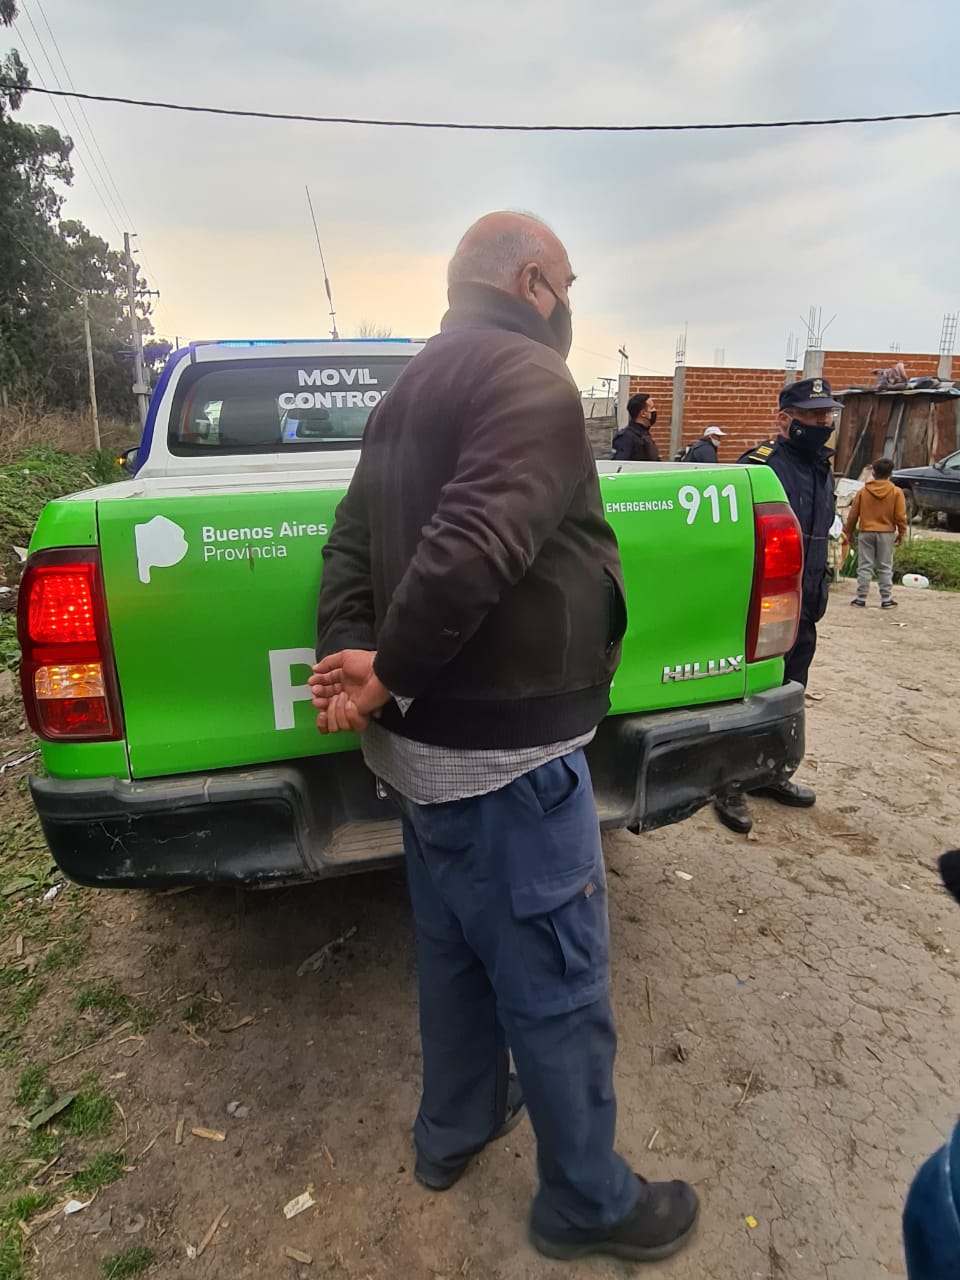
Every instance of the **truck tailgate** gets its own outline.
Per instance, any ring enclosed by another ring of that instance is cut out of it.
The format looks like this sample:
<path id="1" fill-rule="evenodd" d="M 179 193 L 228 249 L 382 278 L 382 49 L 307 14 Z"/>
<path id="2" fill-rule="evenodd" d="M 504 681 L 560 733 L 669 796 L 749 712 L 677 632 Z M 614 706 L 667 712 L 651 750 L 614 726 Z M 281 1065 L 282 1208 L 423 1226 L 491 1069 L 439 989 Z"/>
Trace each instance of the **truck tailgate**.
<path id="1" fill-rule="evenodd" d="M 649 711 L 740 699 L 746 692 L 745 636 L 752 581 L 755 540 L 753 495 L 747 467 L 625 466 L 618 472 L 615 463 L 600 464 L 605 514 L 618 535 L 628 596 L 628 629 L 624 639 L 622 660 L 614 682 L 611 707 L 615 713 Z"/>
<path id="2" fill-rule="evenodd" d="M 108 609 L 119 678 L 132 777 L 146 778 L 297 758 L 352 748 L 354 738 L 318 736 L 305 683 L 312 660 L 322 550 L 342 488 L 164 494 L 161 487 L 153 494 L 98 502 L 98 524 Z M 754 551 L 753 498 L 746 468 L 634 467 L 600 477 L 607 515 L 619 537 L 627 586 L 629 622 L 612 696 L 615 713 L 647 711 L 743 698 L 746 686 L 744 644 Z"/>
<path id="3" fill-rule="evenodd" d="M 316 489 L 279 492 L 221 492 L 182 496 L 162 495 L 99 502 L 99 533 L 107 602 L 121 692 L 132 777 L 142 778 L 267 762 L 344 749 L 351 741 L 318 736 L 305 682 L 312 662 L 321 553 L 342 489 Z"/>

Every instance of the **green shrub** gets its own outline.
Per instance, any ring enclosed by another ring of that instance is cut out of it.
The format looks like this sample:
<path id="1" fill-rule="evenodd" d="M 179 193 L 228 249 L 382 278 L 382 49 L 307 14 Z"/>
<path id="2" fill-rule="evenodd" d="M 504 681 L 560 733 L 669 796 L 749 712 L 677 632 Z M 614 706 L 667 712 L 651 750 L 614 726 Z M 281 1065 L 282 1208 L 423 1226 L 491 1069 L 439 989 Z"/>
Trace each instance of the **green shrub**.
<path id="1" fill-rule="evenodd" d="M 960 590 L 960 543 L 931 539 L 914 539 L 905 542 L 896 549 L 894 560 L 895 575 L 899 578 L 905 573 L 918 573 L 928 578 L 932 587 L 951 590 Z"/>
<path id="2" fill-rule="evenodd" d="M 4 564 L 13 546 L 27 547 L 41 513 L 48 502 L 61 496 L 125 478 L 113 450 L 103 449 L 85 454 L 67 454 L 48 446 L 38 446 L 25 451 L 12 462 L 0 467 L 0 568 Z M 13 611 L 0 612 L 0 670 L 15 669 L 20 660 L 16 638 L 16 620 Z"/>
<path id="3" fill-rule="evenodd" d="M 47 502 L 64 495 L 122 479 L 125 475 L 118 465 L 113 451 L 104 449 L 84 454 L 69 454 L 44 446 L 27 450 L 12 462 L 0 468 L 0 545 L 5 549 L 12 545 L 26 546 L 39 516 Z"/>

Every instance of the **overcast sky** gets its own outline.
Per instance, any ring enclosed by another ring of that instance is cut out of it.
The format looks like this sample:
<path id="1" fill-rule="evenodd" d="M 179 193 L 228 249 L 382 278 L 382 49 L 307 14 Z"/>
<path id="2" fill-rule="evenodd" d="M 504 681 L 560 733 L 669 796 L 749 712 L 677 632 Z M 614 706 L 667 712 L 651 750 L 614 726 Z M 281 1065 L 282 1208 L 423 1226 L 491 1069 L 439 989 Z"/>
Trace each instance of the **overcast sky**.
<path id="1" fill-rule="evenodd" d="M 583 388 L 618 370 L 617 347 L 626 342 L 633 371 L 671 372 L 677 333 L 689 322 L 688 362 L 710 364 L 721 347 L 728 365 L 778 365 L 812 303 L 833 317 L 825 345 L 845 349 L 937 350 L 943 312 L 960 308 L 960 120 L 810 129 L 676 135 L 531 135 L 443 133 L 223 119 L 90 103 L 84 109 L 139 235 L 149 282 L 162 291 L 155 327 L 169 338 L 326 336 L 330 325 L 303 184 L 312 190 L 342 335 L 353 334 L 362 318 L 391 326 L 397 337 L 434 333 L 445 302 L 445 264 L 460 234 L 477 215 L 496 207 L 528 208 L 545 218 L 566 242 L 575 270 L 573 372 Z M 22 0 L 18 32 L 0 33 L 20 48 L 38 83 L 53 84 L 28 13 L 55 59 L 44 12 L 77 88 L 92 92 L 294 112 L 523 123 L 652 123 L 796 118 L 959 109 L 960 5 L 940 0 L 808 0 L 804 7 L 777 0 L 419 0 L 414 6 L 388 0 L 170 0 L 160 8 L 109 0 Z M 116 243 L 120 238 L 80 165 L 65 210 Z M 50 99 L 29 97 L 22 118 L 59 124 Z M 81 140 L 62 102 L 68 132 Z"/>

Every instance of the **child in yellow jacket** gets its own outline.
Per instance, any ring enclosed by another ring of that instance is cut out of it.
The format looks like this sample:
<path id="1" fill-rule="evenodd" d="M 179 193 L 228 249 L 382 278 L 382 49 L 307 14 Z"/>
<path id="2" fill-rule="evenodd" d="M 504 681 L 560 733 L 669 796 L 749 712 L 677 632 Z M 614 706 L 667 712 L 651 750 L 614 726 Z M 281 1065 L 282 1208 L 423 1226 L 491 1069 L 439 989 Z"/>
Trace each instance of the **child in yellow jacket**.
<path id="1" fill-rule="evenodd" d="M 892 598 L 894 548 L 902 542 L 908 528 L 904 492 L 890 480 L 894 468 L 891 458 L 879 458 L 872 465 L 873 476 L 854 497 L 845 526 L 846 534 L 850 542 L 859 523 L 857 596 L 850 604 L 855 607 L 865 608 L 871 580 L 876 569 L 882 609 L 895 607 L 897 602 Z"/>

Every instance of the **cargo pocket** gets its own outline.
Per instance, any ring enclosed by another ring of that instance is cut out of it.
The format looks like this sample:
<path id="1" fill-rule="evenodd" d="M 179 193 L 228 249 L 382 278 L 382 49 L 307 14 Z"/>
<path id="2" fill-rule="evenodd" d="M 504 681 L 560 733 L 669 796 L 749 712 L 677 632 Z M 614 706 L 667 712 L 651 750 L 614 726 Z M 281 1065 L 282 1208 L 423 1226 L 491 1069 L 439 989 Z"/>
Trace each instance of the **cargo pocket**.
<path id="1" fill-rule="evenodd" d="M 519 954 L 524 973 L 512 984 L 515 1005 L 524 1013 L 551 1017 L 595 1001 L 606 989 L 608 966 L 608 934 L 606 889 L 602 863 L 592 861 L 554 874 L 547 880 L 536 880 L 511 889 L 514 924 L 519 936 Z"/>
<path id="2" fill-rule="evenodd" d="M 516 972 L 505 974 L 505 1002 L 522 1012 L 549 1017 L 593 1002 L 606 988 L 609 950 L 605 875 L 587 765 L 582 751 L 557 759 L 526 775 L 530 803 L 538 809 L 539 821 L 519 848 L 509 887 L 515 944 L 512 948 Z"/>

